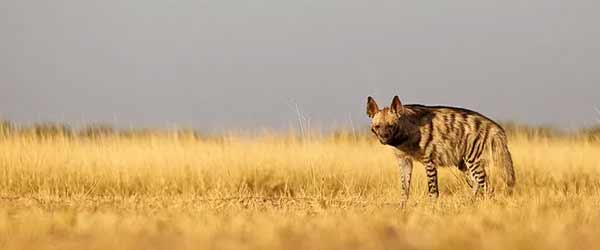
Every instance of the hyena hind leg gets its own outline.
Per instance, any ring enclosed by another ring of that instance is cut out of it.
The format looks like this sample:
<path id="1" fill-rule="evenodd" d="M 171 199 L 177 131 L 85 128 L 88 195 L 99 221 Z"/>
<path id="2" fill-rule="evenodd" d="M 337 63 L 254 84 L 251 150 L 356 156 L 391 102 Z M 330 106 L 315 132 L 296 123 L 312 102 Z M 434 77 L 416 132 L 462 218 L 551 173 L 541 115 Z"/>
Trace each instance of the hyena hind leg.
<path id="1" fill-rule="evenodd" d="M 457 166 L 457 167 L 464 175 L 466 184 L 467 184 L 472 190 L 474 181 L 473 180 L 471 174 L 468 169 L 466 165 L 465 161 L 461 161 Z"/>
<path id="2" fill-rule="evenodd" d="M 469 172 L 470 171 L 467 170 L 463 171 L 465 179 L 466 184 L 470 187 L 469 188 L 473 189 L 474 187 L 474 182 L 472 176 Z"/>
<path id="3" fill-rule="evenodd" d="M 472 191 L 474 195 L 478 195 L 481 190 L 484 194 L 488 194 L 488 184 L 487 177 L 485 169 L 484 161 L 477 160 L 471 163 L 466 164 L 468 170 L 471 178 L 470 178 L 473 182 L 471 186 Z"/>

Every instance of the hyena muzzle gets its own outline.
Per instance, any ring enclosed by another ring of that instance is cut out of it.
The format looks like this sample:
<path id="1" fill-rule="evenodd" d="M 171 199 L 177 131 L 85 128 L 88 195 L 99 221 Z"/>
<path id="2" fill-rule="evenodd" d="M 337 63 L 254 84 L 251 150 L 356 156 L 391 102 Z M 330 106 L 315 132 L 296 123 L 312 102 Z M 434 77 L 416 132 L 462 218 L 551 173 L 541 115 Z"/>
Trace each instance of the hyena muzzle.
<path id="1" fill-rule="evenodd" d="M 368 97 L 367 104 L 367 113 L 371 120 L 371 130 L 382 144 L 392 146 L 399 163 L 401 171 L 401 184 L 405 200 L 409 197 L 413 160 L 422 163 L 425 167 L 428 183 L 429 196 L 437 198 L 439 194 L 437 172 L 437 167 L 448 166 L 455 166 L 465 174 L 467 182 L 471 187 L 474 194 L 481 192 L 488 193 L 491 189 L 488 185 L 488 177 L 486 172 L 491 164 L 504 169 L 505 175 L 505 182 L 510 193 L 515 184 L 515 175 L 511 155 L 507 146 L 507 137 L 502 127 L 490 119 L 476 112 L 460 108 L 437 106 L 409 105 L 403 105 L 399 98 L 395 96 L 390 107 L 380 109 L 372 97 Z"/>

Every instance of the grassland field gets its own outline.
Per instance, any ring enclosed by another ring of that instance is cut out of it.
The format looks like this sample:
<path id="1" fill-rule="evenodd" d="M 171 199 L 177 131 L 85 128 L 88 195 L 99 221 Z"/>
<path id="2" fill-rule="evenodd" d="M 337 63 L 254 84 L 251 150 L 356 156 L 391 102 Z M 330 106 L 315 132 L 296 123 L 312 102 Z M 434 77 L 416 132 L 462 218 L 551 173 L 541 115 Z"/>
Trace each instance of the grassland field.
<path id="1" fill-rule="evenodd" d="M 516 168 L 517 186 L 513 195 L 502 192 L 498 173 L 491 170 L 496 193 L 489 198 L 473 197 L 460 172 L 453 168 L 440 169 L 440 198 L 436 200 L 427 197 L 425 174 L 422 165 L 415 165 L 410 201 L 400 202 L 399 170 L 391 151 L 368 136 L 330 135 L 303 137 L 292 134 L 228 135 L 206 138 L 176 133 L 150 133 L 136 136 L 103 135 L 92 137 L 76 137 L 64 135 L 6 134 L 0 137 L 0 249 L 125 249 L 304 249 L 308 250 L 345 249 L 600 249 L 600 140 L 574 136 L 532 136 L 525 133 L 512 133 L 509 142 Z"/>

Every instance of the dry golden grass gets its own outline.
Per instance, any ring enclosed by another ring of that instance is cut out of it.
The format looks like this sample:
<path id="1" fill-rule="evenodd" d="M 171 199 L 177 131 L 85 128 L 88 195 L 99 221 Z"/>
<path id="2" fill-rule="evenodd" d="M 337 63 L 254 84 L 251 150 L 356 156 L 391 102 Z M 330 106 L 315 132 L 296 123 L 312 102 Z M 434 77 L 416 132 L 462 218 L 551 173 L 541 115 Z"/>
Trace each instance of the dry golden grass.
<path id="1" fill-rule="evenodd" d="M 578 139 L 550 139 L 513 136 L 510 141 L 517 172 L 517 189 L 511 197 L 499 191 L 489 199 L 473 199 L 459 171 L 447 168 L 440 171 L 441 198 L 437 200 L 427 199 L 424 171 L 421 165 L 416 165 L 411 200 L 402 207 L 399 200 L 398 170 L 390 150 L 369 140 L 352 138 L 318 138 L 302 141 L 292 136 L 230 136 L 219 139 L 199 140 L 177 135 L 158 135 L 126 138 L 109 136 L 92 139 L 56 137 L 41 139 L 29 136 L 10 136 L 0 139 L 0 249 L 350 249 L 596 249 L 600 242 L 600 143 Z"/>

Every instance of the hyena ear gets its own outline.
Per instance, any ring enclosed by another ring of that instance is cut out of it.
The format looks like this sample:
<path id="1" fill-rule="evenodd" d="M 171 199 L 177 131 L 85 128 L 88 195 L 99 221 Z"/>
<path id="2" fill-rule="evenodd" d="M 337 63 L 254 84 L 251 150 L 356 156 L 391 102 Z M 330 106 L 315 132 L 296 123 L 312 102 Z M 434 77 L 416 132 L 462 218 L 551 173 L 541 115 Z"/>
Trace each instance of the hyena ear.
<path id="1" fill-rule="evenodd" d="M 374 99 L 370 96 L 369 96 L 367 100 L 367 109 L 366 107 L 367 115 L 371 118 L 373 118 L 378 111 L 379 113 L 379 109 Z"/>
<path id="2" fill-rule="evenodd" d="M 390 108 L 393 113 L 400 114 L 404 112 L 404 107 L 401 102 L 398 96 L 395 96 L 392 101 Z"/>

